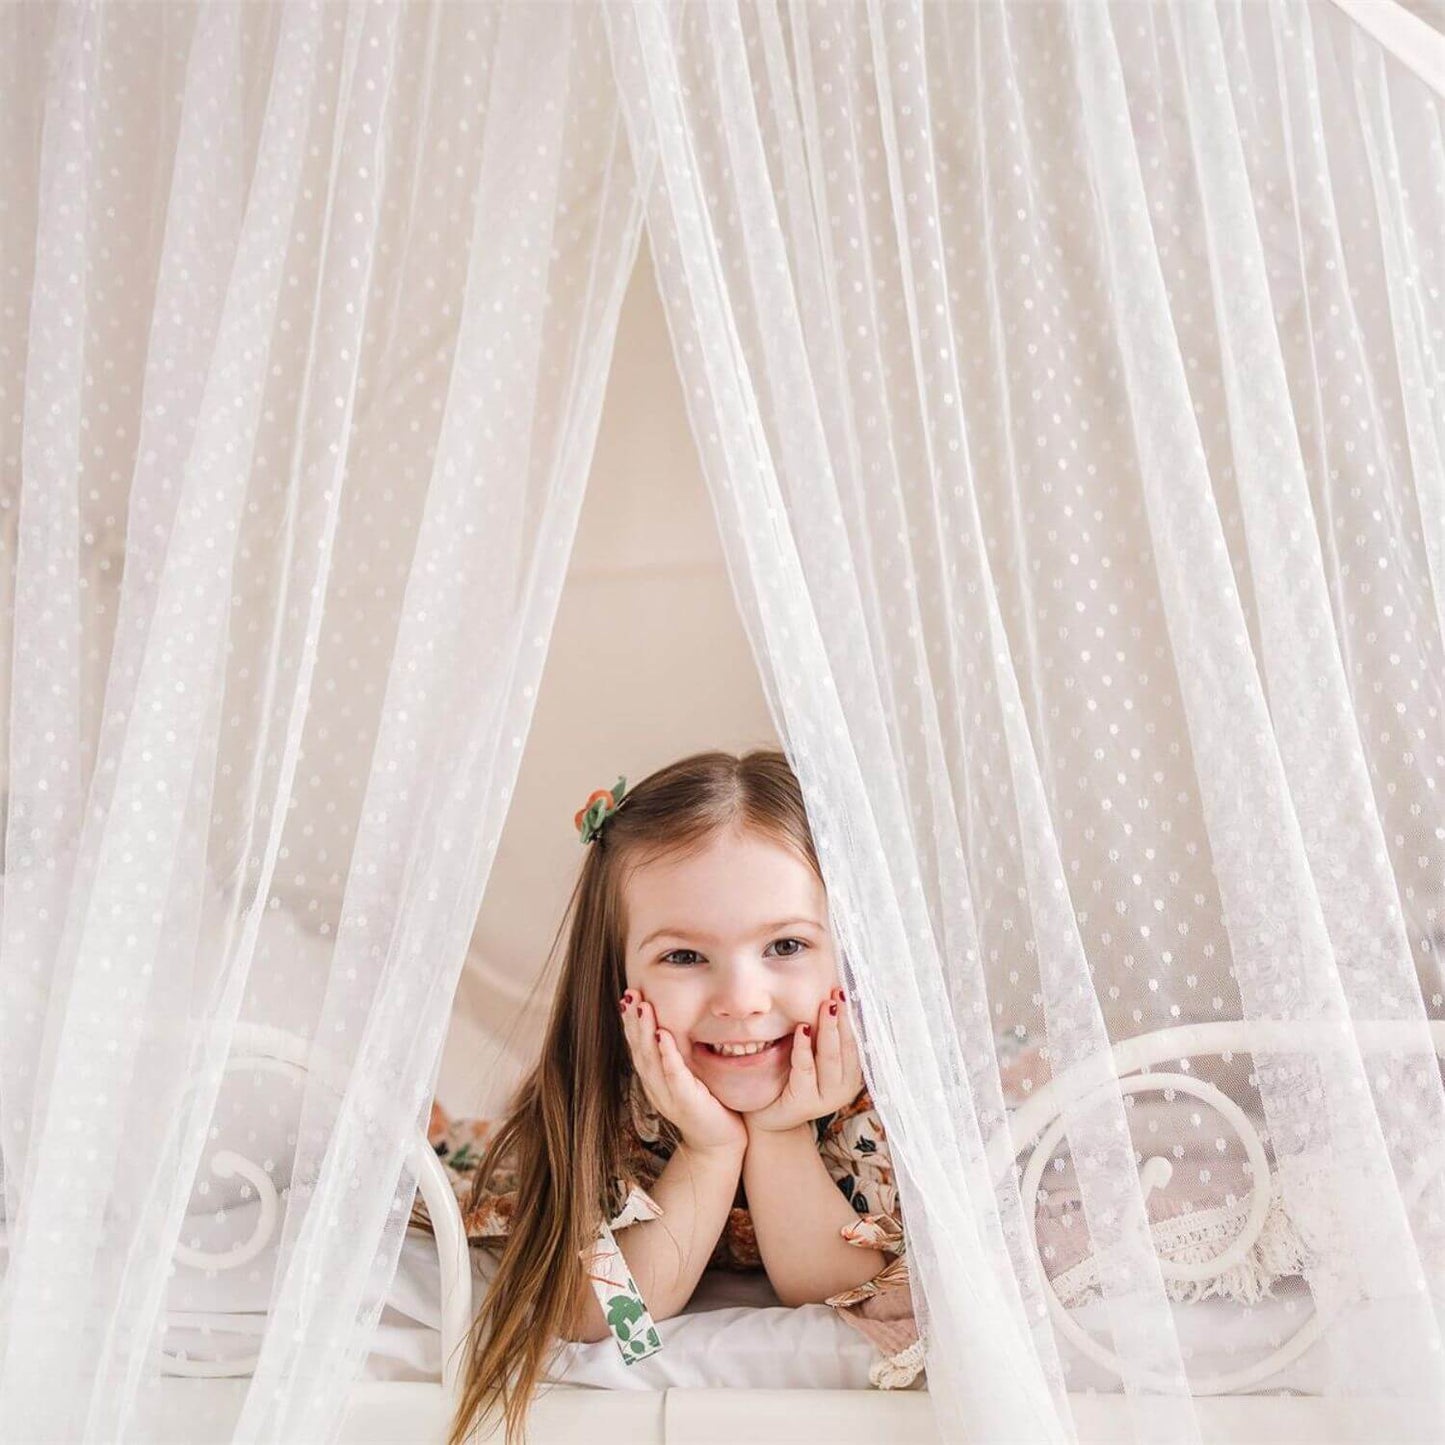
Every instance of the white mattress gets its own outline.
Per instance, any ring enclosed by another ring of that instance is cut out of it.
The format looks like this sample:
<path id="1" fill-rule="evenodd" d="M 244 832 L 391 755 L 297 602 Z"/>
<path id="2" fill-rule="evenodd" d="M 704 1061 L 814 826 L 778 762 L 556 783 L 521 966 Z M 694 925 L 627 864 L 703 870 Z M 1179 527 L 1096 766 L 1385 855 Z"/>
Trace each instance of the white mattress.
<path id="1" fill-rule="evenodd" d="M 554 1385 L 542 1390 L 528 1415 L 527 1445 L 593 1445 L 598 1440 L 626 1440 L 631 1445 L 733 1445 L 748 1438 L 770 1445 L 812 1445 L 829 1440 L 887 1441 L 892 1445 L 946 1445 L 934 1421 L 930 1396 L 912 1392 L 689 1390 L 608 1392 Z M 1415 1407 L 1388 1400 L 1257 1396 L 1194 1400 L 1201 1445 L 1379 1445 L 1438 1445 L 1438 1426 Z M 452 1410 L 438 1383 L 366 1382 L 353 1389 L 338 1437 L 339 1445 L 411 1445 L 443 1439 Z M 228 1445 L 248 1381 L 170 1379 L 144 1400 L 138 1436 L 150 1445 Z M 1070 1394 L 1069 1401 L 1081 1445 L 1133 1445 L 1141 1438 L 1138 1404 L 1118 1395 Z M 1185 1438 L 1183 1411 L 1172 1401 L 1148 1412 L 1146 1439 Z"/>
<path id="2" fill-rule="evenodd" d="M 708 1272 L 686 1313 L 658 1324 L 666 1347 L 650 1359 L 626 1366 L 612 1341 L 566 1346 L 549 1377 L 559 1383 L 636 1391 L 709 1388 L 865 1390 L 873 1346 L 824 1305 L 782 1308 L 764 1276 Z M 173 1324 L 166 1346 L 195 1360 L 233 1360 L 254 1352 L 264 1321 L 275 1257 L 273 1244 L 241 1269 L 207 1274 L 178 1265 L 168 1299 Z M 429 1237 L 412 1230 L 408 1235 L 364 1372 L 370 1382 L 426 1382 L 440 1379 L 439 1290 L 435 1245 Z M 1190 1376 L 1233 1372 L 1267 1353 L 1297 1331 L 1312 1311 L 1307 1290 L 1300 1281 L 1285 1281 L 1272 1299 L 1248 1308 L 1220 1298 L 1172 1307 Z M 1319 1342 L 1258 1390 L 1320 1394 L 1325 1388 L 1327 1362 Z M 192 1240 L 216 1250 L 247 1236 L 254 1220 L 254 1205 L 195 1220 Z M 1118 1392 L 1118 1378 L 1061 1342 L 1070 1392 Z M 1106 1308 L 1096 1301 L 1073 1312 L 1072 1319 L 1102 1342 L 1108 1343 Z M 473 1252 L 474 1298 L 481 1298 L 491 1266 L 488 1256 Z"/>

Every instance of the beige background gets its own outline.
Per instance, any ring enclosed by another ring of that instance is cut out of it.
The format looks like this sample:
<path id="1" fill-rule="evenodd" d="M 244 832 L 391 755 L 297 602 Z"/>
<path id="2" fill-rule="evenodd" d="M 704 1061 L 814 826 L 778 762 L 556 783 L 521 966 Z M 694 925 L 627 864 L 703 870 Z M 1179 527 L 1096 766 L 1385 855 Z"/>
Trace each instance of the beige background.
<path id="1" fill-rule="evenodd" d="M 711 504 L 690 434 L 645 237 L 623 306 L 591 475 L 519 777 L 461 981 L 437 1092 L 452 1113 L 479 1114 L 496 1110 L 540 1045 L 557 960 L 547 961 L 582 858 L 572 818 L 590 792 L 626 776 L 630 783 L 685 753 L 716 747 L 737 751 L 778 742 L 732 593 Z"/>

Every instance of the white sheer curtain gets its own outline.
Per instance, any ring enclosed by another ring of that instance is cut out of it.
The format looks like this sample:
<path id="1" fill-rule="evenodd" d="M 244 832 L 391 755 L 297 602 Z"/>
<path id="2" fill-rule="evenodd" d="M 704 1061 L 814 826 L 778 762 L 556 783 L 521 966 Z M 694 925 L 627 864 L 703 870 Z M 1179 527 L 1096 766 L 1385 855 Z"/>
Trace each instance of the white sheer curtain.
<path id="1" fill-rule="evenodd" d="M 1441 1081 L 1426 1026 L 1445 1015 L 1438 957 L 1445 930 L 1445 501 L 1440 270 L 1445 164 L 1439 101 L 1331 7 L 1242 3 L 334 4 L 16 4 L 1 11 L 5 127 L 0 155 L 0 462 L 10 628 L 0 1065 L 6 1264 L 0 1307 L 0 1421 L 14 1439 L 145 1439 L 167 1274 L 189 1208 L 230 1197 L 196 1168 L 218 1133 L 273 1127 L 221 1074 L 238 1020 L 299 1034 L 314 1058 L 299 1123 L 282 1114 L 261 1154 L 289 1204 L 267 1331 L 235 1439 L 322 1440 L 332 1434 L 393 1270 L 413 1186 L 404 1151 L 425 1115 L 453 989 L 516 773 L 580 499 L 619 302 L 640 234 L 642 196 L 695 432 L 766 689 L 808 793 L 907 1210 L 932 1391 L 945 1439 L 1070 1439 L 1068 1333 L 1034 1248 L 1035 1204 L 1009 1169 L 1000 1039 L 1028 1038 L 1088 1093 L 1065 1136 L 1140 1440 L 1196 1439 L 1188 1367 L 1153 1244 L 1136 1151 L 1149 1147 L 1108 1050 L 1149 1029 L 1244 1019 L 1280 1025 L 1252 1056 L 1181 1045 L 1177 1072 L 1211 1080 L 1261 1122 L 1285 1196 L 1320 1246 L 1308 1275 L 1342 1401 L 1383 1394 L 1442 1417 Z"/>
<path id="2" fill-rule="evenodd" d="M 930 1341 L 928 1375 L 946 1438 L 992 1441 L 1070 1438 L 1069 1373 L 1033 1242 L 1036 1203 L 991 1165 L 1006 1125 L 998 1040 L 1042 1042 L 1053 1075 L 1073 1072 L 1088 1101 L 1069 1117 L 1065 1142 L 1099 1267 L 1106 1319 L 1142 1440 L 1198 1439 L 1186 1359 L 1154 1249 L 1139 1165 L 1152 1146 L 1107 1051 L 1146 1030 L 1243 1018 L 1280 1026 L 1250 1057 L 1182 1037 L 1171 1073 L 1212 1081 L 1261 1125 L 1285 1201 L 1319 1248 L 1307 1285 L 1325 1319 L 1331 1395 L 1393 1397 L 1440 1439 L 1445 1376 L 1438 1311 L 1445 1282 L 1438 1148 L 1445 1106 L 1427 1021 L 1443 1017 L 1439 951 L 1445 935 L 1445 389 L 1445 302 L 1438 284 L 1445 186 L 1440 100 L 1329 5 L 890 3 L 610 6 L 614 60 L 636 152 L 659 163 L 647 219 L 691 417 L 769 700 L 808 793 L 871 1058 L 870 1083 L 890 1129 Z M 1204 1106 L 1189 1124 L 1206 1144 L 1229 1130 Z"/>
<path id="3" fill-rule="evenodd" d="M 193 1190 L 199 1157 L 222 1128 L 239 1129 L 289 1198 L 269 1320 L 236 1440 L 323 1440 L 335 1429 L 394 1266 L 415 1186 L 404 1155 L 425 1120 L 451 999 L 517 768 L 586 476 L 615 322 L 642 222 L 599 11 L 590 6 L 84 3 L 4 6 L 0 443 L 11 629 L 3 934 L 0 938 L 0 1111 L 7 1255 L 0 1329 L 0 1435 L 23 1441 L 147 1439 L 166 1279 L 188 1205 L 227 1202 L 216 1179 Z M 313 1049 L 301 1121 L 222 1096 L 222 1070 L 238 1018 L 299 1035 Z"/>

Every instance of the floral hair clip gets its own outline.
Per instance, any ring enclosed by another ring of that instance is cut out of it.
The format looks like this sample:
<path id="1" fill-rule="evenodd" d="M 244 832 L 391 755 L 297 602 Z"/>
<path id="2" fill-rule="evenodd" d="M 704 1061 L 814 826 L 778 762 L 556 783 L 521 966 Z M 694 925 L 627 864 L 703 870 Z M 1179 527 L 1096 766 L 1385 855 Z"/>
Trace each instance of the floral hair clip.
<path id="1" fill-rule="evenodd" d="M 620 776 L 615 786 L 610 790 L 597 790 L 592 793 L 584 806 L 574 817 L 574 824 L 579 830 L 580 840 L 584 845 L 597 839 L 604 823 L 620 806 L 626 791 L 626 779 Z"/>

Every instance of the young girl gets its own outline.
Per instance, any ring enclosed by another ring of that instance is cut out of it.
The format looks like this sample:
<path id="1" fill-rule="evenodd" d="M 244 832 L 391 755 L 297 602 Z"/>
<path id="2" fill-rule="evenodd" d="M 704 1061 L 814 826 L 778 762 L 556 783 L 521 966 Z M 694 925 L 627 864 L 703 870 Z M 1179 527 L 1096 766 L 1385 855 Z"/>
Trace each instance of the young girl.
<path id="1" fill-rule="evenodd" d="M 705 1267 L 765 1271 L 784 1305 L 826 1302 L 872 1339 L 881 1353 L 869 1376 L 876 1386 L 906 1387 L 923 1367 L 909 1291 L 904 1238 L 883 1130 L 865 1087 L 828 924 L 824 889 L 797 780 L 781 752 L 757 749 L 740 758 L 716 751 L 683 758 L 634 787 L 596 791 L 573 820 L 588 851 L 569 908 L 573 920 L 541 1057 L 494 1133 L 487 1122 L 453 1124 L 434 1110 L 433 1142 L 453 1170 L 469 1240 L 501 1255 L 469 1339 L 465 1386 L 448 1445 L 458 1445 L 501 1398 L 509 1445 L 558 1344 L 613 1339 L 628 1364 L 666 1347 L 656 1324 L 684 1310 Z"/>

